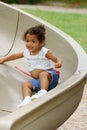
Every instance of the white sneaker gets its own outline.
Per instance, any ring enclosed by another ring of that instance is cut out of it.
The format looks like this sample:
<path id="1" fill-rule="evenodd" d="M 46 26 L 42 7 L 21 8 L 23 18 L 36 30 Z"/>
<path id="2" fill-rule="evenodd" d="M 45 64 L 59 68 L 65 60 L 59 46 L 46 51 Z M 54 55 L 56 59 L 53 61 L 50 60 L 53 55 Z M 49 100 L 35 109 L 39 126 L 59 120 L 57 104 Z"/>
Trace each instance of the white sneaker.
<path id="1" fill-rule="evenodd" d="M 19 104 L 17 105 L 18 109 L 20 107 L 22 107 L 26 105 L 31 102 L 31 97 L 27 96 L 26 96 L 23 101 Z"/>
<path id="2" fill-rule="evenodd" d="M 41 91 L 37 91 L 39 92 L 37 93 L 31 97 L 32 100 L 36 99 L 47 93 L 47 91 L 43 89 L 39 90 Z"/>

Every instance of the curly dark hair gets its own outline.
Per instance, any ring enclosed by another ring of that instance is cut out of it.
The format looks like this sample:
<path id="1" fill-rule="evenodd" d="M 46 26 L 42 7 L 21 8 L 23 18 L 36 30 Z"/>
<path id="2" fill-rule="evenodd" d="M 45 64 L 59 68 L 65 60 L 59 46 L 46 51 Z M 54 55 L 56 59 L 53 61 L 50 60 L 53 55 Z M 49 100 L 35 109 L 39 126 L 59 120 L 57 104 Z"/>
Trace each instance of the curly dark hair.
<path id="1" fill-rule="evenodd" d="M 41 42 L 45 40 L 45 29 L 44 25 L 37 25 L 39 26 L 35 26 L 28 29 L 24 34 L 24 40 L 26 40 L 26 35 L 28 34 L 32 35 L 36 35 L 40 43 Z"/>

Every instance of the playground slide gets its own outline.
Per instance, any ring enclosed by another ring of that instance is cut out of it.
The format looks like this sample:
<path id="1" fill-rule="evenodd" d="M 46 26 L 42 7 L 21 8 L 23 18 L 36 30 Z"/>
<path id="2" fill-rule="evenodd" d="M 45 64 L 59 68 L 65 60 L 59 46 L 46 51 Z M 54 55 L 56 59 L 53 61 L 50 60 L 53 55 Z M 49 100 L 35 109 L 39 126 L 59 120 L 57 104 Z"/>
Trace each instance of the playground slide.
<path id="1" fill-rule="evenodd" d="M 32 77 L 30 77 L 18 69 L 19 68 L 27 72 L 27 65 L 25 60 L 23 59 L 11 61 L 3 64 L 0 64 L 0 130 L 55 130 L 67 120 L 76 109 L 79 105 L 87 78 L 87 56 L 83 49 L 82 48 L 76 41 L 66 34 L 60 30 L 46 22 L 36 17 L 26 13 L 18 9 L 12 7 L 4 3 L 0 2 L 0 58 L 12 53 L 17 52 L 24 50 L 25 46 L 25 44 L 23 40 L 22 39 L 23 33 L 30 27 L 39 24 L 44 24 L 47 30 L 47 47 L 54 51 L 55 54 L 59 56 L 62 60 L 63 64 L 63 66 L 60 70 L 60 82 L 57 86 L 57 87 L 50 91 L 46 94 L 40 98 L 33 101 L 29 104 L 21 108 L 17 108 L 17 104 L 22 100 L 22 93 L 21 84 L 25 81 L 30 79 Z"/>

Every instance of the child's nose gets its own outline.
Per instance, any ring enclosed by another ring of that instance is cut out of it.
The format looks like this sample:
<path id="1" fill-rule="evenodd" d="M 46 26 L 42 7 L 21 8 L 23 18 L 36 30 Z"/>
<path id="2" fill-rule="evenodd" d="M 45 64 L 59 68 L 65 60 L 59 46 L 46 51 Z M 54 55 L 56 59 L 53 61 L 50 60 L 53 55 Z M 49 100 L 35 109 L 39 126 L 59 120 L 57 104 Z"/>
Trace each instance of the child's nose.
<path id="1" fill-rule="evenodd" d="M 26 44 L 31 45 L 33 43 L 30 41 Z"/>

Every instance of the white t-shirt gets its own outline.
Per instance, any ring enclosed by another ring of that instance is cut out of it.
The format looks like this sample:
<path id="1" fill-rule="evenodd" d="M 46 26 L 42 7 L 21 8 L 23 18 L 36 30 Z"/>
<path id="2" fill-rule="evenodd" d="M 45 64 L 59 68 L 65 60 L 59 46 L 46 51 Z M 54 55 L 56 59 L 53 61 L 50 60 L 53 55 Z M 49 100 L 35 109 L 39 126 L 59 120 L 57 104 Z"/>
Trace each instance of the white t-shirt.
<path id="1" fill-rule="evenodd" d="M 51 59 L 46 58 L 46 56 L 45 56 L 48 51 L 48 49 L 44 47 L 43 46 L 37 55 L 31 55 L 28 49 L 25 49 L 23 54 L 24 56 L 27 60 L 29 68 L 29 71 L 31 71 L 36 69 L 40 69 L 44 70 L 51 69 L 52 68 L 52 64 L 50 60 Z"/>

